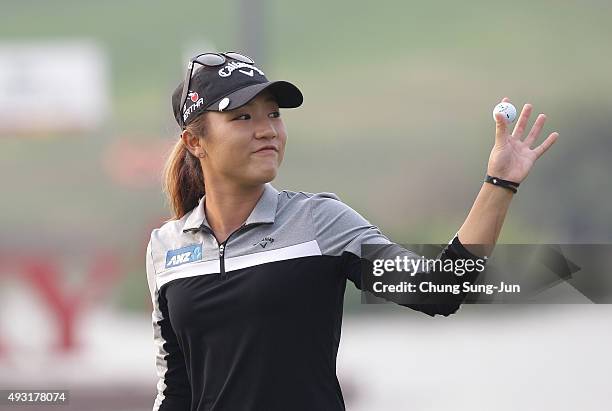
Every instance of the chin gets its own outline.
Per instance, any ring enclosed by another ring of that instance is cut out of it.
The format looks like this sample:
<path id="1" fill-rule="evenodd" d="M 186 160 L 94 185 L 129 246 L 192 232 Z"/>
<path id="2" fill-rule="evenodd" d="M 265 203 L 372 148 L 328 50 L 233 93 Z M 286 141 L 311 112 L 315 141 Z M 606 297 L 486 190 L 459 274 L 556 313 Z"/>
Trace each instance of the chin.
<path id="1" fill-rule="evenodd" d="M 264 184 L 270 182 L 276 178 L 278 170 L 276 167 L 271 167 L 269 168 L 261 168 L 251 173 L 249 178 L 253 183 L 258 184 Z"/>
<path id="2" fill-rule="evenodd" d="M 268 170 L 265 172 L 264 172 L 261 174 L 262 178 L 262 182 L 266 183 L 271 181 L 275 179 L 277 175 L 278 171 L 276 168 L 274 169 Z"/>

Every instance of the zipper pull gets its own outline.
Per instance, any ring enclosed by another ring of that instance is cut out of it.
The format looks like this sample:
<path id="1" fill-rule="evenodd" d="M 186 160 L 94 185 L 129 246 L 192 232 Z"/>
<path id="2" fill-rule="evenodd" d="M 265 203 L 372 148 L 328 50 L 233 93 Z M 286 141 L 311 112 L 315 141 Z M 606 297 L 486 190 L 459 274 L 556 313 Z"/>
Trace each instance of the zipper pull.
<path id="1" fill-rule="evenodd" d="M 222 243 L 219 247 L 219 255 L 222 259 L 224 253 L 224 249 L 225 245 L 223 244 Z"/>

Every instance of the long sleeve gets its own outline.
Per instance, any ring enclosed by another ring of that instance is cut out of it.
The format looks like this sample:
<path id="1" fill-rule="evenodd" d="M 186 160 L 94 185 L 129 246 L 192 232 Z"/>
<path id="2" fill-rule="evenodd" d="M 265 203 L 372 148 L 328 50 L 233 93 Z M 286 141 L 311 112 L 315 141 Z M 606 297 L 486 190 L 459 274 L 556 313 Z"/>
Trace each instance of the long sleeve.
<path id="1" fill-rule="evenodd" d="M 155 276 L 155 268 L 153 262 L 151 240 L 147 245 L 146 263 L 147 279 L 153 305 L 152 318 L 156 368 L 158 377 L 157 388 L 157 395 L 154 402 L 153 411 L 187 411 L 191 409 L 191 389 L 186 369 L 185 360 L 170 322 L 166 300 L 160 293 L 157 286 Z"/>
<path id="2" fill-rule="evenodd" d="M 333 194 L 329 193 L 322 193 L 312 197 L 312 217 L 317 239 L 324 254 L 329 255 L 341 256 L 340 270 L 361 290 L 370 290 L 369 284 L 362 284 L 362 272 L 371 271 L 375 259 L 393 259 L 398 256 L 418 260 L 421 256 L 390 241 L 377 227 L 373 225 Z M 438 314 L 446 316 L 456 312 L 465 298 L 465 293 L 423 293 L 417 288 L 416 292 L 399 296 L 388 294 L 382 295 L 385 299 L 432 316 Z M 393 277 L 397 283 L 403 280 L 417 284 L 423 281 L 427 281 L 437 284 L 446 284 L 453 285 L 465 282 L 474 282 L 478 273 L 469 273 L 460 277 L 451 272 L 428 271 L 411 275 L 404 273 L 384 274 Z M 478 258 L 464 248 L 456 235 L 435 259 L 444 261 L 448 260 L 467 259 L 474 260 Z M 364 244 L 379 245 L 371 248 L 367 255 L 362 255 Z"/>
<path id="3" fill-rule="evenodd" d="M 447 316 L 455 313 L 463 302 L 466 296 L 461 285 L 466 282 L 472 284 L 478 278 L 479 272 L 473 271 L 460 276 L 451 271 L 439 271 L 432 269 L 428 271 L 420 271 L 415 274 L 408 274 L 404 272 L 390 272 L 384 273 L 389 283 L 398 284 L 403 281 L 415 284 L 417 291 L 410 294 L 404 294 L 396 295 L 392 293 L 383 293 L 381 297 L 398 304 L 424 313 L 431 316 L 440 315 Z M 393 259 L 397 256 L 407 256 L 417 259 L 421 257 L 408 250 L 394 243 L 380 248 L 372 248 L 368 255 L 360 256 L 347 252 L 343 253 L 344 268 L 349 278 L 360 289 L 371 290 L 374 277 L 370 276 L 366 277 L 367 284 L 362 284 L 364 272 L 372 272 L 374 259 Z M 460 243 L 459 239 L 456 234 L 449 244 L 434 258 L 443 264 L 449 260 L 456 261 L 460 259 L 476 261 L 478 257 L 472 254 Z M 455 293 L 447 292 L 420 292 L 419 284 L 425 282 L 440 286 L 448 285 L 455 288 L 459 291 Z"/>

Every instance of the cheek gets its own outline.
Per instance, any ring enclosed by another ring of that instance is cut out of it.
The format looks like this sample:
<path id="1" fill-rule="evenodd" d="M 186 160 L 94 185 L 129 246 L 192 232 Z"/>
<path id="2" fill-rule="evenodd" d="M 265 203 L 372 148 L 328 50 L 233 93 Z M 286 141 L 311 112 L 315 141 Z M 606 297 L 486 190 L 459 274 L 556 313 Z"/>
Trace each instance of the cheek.
<path id="1" fill-rule="evenodd" d="M 219 139 L 209 140 L 208 153 L 210 161 L 210 166 L 218 171 L 236 168 L 236 164 L 242 161 L 240 146 L 241 145 L 237 142 Z"/>
<path id="2" fill-rule="evenodd" d="M 278 127 L 277 132 L 280 144 L 283 147 L 283 149 L 286 144 L 288 136 L 287 137 L 287 132 L 285 128 L 283 123 L 280 123 L 282 124 Z"/>
<path id="3" fill-rule="evenodd" d="M 279 131 L 278 135 L 279 139 L 280 150 L 279 155 L 279 164 L 281 163 L 284 157 L 288 136 L 286 130 L 283 126 Z"/>

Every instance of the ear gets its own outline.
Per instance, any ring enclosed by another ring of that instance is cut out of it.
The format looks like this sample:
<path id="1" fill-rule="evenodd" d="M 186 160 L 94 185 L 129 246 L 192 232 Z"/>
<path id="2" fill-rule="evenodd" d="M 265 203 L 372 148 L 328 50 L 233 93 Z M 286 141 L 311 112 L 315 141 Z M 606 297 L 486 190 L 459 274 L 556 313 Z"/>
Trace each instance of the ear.
<path id="1" fill-rule="evenodd" d="M 186 129 L 182 132 L 181 137 L 186 147 L 190 152 L 193 155 L 200 158 L 204 157 L 205 153 L 204 147 L 201 144 L 201 139 L 196 136 Z"/>

